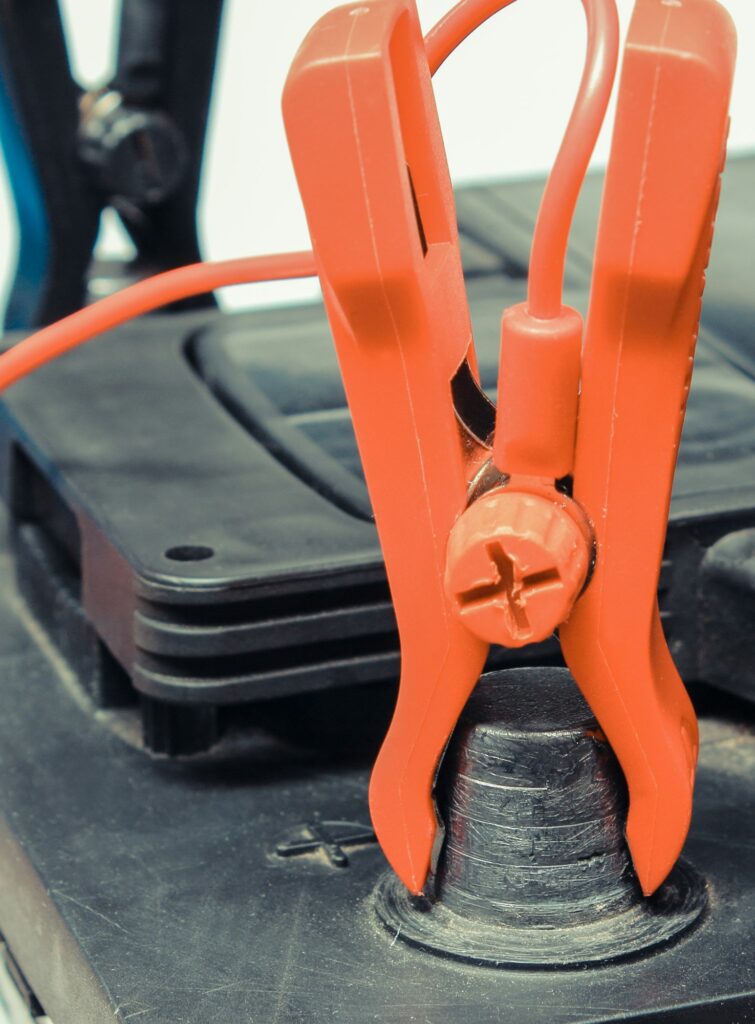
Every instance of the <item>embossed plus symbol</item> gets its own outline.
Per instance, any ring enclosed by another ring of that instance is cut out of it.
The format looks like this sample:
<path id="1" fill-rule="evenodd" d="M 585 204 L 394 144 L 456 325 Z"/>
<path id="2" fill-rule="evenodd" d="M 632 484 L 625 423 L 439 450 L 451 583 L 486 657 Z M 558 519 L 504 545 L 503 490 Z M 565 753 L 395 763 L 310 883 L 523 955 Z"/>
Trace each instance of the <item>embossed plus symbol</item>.
<path id="1" fill-rule="evenodd" d="M 352 822 L 338 821 L 322 821 L 319 816 L 299 827 L 299 837 L 277 844 L 275 851 L 278 856 L 286 858 L 322 851 L 331 865 L 335 867 L 348 867 L 349 861 L 345 848 L 362 846 L 376 842 L 376 836 L 371 827 Z"/>

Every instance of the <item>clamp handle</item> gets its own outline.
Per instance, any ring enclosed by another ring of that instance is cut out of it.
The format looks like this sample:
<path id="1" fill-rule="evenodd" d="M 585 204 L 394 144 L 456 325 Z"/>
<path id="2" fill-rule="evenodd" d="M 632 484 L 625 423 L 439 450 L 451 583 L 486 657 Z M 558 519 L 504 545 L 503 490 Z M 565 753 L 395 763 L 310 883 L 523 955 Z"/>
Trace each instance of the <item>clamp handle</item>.
<path id="1" fill-rule="evenodd" d="M 565 658 L 623 767 L 630 795 L 627 835 L 637 875 L 647 895 L 662 883 L 679 855 L 689 827 L 698 743 L 695 713 L 673 662 L 662 628 L 656 596 L 675 466 L 692 367 L 704 281 L 718 197 L 728 123 L 728 108 L 735 57 L 735 33 L 728 14 L 715 0 L 638 0 L 628 34 L 610 159 L 606 174 L 585 340 L 574 477 L 574 497 L 588 513 L 598 548 L 593 578 L 559 633 Z"/>
<path id="2" fill-rule="evenodd" d="M 395 714 L 372 776 L 369 799 L 375 829 L 386 856 L 407 887 L 419 894 L 428 873 L 437 824 L 431 791 L 440 754 L 483 667 L 489 645 L 471 634 L 451 611 L 443 583 L 448 535 L 465 502 L 470 461 L 484 442 L 465 430 L 452 395 L 455 389 L 479 408 L 488 408 L 476 381 L 472 336 L 459 251 L 454 202 L 432 90 L 426 52 L 413 0 L 379 0 L 368 5 L 352 4 L 329 12 L 314 26 L 297 53 L 284 89 L 283 110 L 289 143 L 384 556 L 401 639 L 401 681 Z"/>

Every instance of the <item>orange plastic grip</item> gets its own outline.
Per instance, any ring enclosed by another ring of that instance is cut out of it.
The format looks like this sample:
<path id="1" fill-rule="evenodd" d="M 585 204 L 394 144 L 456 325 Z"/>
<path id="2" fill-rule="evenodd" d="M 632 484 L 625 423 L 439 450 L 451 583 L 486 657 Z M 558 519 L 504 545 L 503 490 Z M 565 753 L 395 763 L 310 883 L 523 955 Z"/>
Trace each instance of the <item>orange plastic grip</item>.
<path id="1" fill-rule="evenodd" d="M 689 826 L 697 747 L 695 715 L 670 655 L 661 625 L 656 596 L 674 470 L 689 383 L 724 150 L 736 38 L 728 13 L 712 0 L 638 0 L 629 30 L 611 152 L 605 182 L 586 335 L 574 476 L 574 495 L 589 514 L 598 546 L 594 576 L 560 634 L 565 658 L 621 762 L 629 787 L 628 841 L 643 890 L 650 894 L 664 880 L 679 854 Z"/>
<path id="2" fill-rule="evenodd" d="M 451 392 L 451 380 L 471 352 L 472 337 L 458 246 L 454 203 L 419 22 L 411 0 L 342 7 L 325 15 L 306 38 L 291 68 L 282 100 L 286 129 L 380 538 L 401 638 L 401 682 L 395 714 L 370 781 L 370 805 L 375 829 L 387 858 L 409 887 L 419 893 L 427 875 L 437 827 L 431 789 L 439 755 L 484 664 L 488 645 L 468 632 L 451 612 L 443 584 L 447 537 L 466 499 L 467 463 Z"/>
<path id="3" fill-rule="evenodd" d="M 573 466 L 580 370 L 582 331 L 582 318 L 576 310 L 562 307 L 561 315 L 547 321 L 532 316 L 525 303 L 506 309 L 502 318 L 496 432 L 493 450 L 495 463 L 502 472 L 558 479 L 571 473 Z"/>

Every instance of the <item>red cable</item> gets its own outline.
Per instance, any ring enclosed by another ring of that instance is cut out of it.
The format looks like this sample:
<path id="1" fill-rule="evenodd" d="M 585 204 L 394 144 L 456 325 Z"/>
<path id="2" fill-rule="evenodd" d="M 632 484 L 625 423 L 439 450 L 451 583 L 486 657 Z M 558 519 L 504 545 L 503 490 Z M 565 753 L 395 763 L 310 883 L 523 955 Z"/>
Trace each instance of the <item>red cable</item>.
<path id="1" fill-rule="evenodd" d="M 586 16 L 588 37 L 584 69 L 574 107 L 541 201 L 532 242 L 528 283 L 528 312 L 537 319 L 551 319 L 559 316 L 562 302 L 563 280 L 569 233 L 579 193 L 605 114 L 612 88 L 617 63 L 619 40 L 618 19 L 614 0 L 582 0 Z M 425 41 L 430 69 L 433 74 L 460 43 L 474 30 L 500 10 L 510 5 L 515 0 L 461 0 L 427 34 Z"/>
<path id="2" fill-rule="evenodd" d="M 455 49 L 477 28 L 495 14 L 512 4 L 516 0 L 461 0 L 446 13 L 430 30 L 425 37 L 425 46 L 431 74 L 435 73 Z"/>
<path id="3" fill-rule="evenodd" d="M 130 286 L 38 331 L 0 356 L 0 391 L 51 360 L 98 335 L 136 317 L 185 298 L 230 285 L 288 278 L 316 276 L 313 253 L 304 251 L 270 256 L 262 256 L 193 264 L 159 274 Z"/>
<path id="4" fill-rule="evenodd" d="M 561 306 L 561 292 L 568 234 L 580 185 L 596 139 L 611 90 L 618 46 L 618 30 L 614 0 L 582 0 L 588 21 L 588 43 L 585 69 L 572 116 L 544 193 L 533 239 L 529 289 L 530 312 L 545 319 L 559 314 Z M 314 257 L 310 251 L 196 264 L 163 273 L 133 285 L 35 333 L 0 356 L 0 391 L 63 353 L 120 324 L 162 306 L 214 289 L 237 284 L 317 275 Z M 462 0 L 427 34 L 426 45 L 431 72 L 435 71 L 449 55 L 475 28 L 514 0 Z"/>
<path id="5" fill-rule="evenodd" d="M 528 311 L 534 318 L 549 319 L 557 317 L 561 309 L 564 273 L 570 229 L 579 194 L 605 115 L 612 89 L 618 59 L 619 37 L 618 17 L 614 0 L 582 0 L 587 22 L 587 43 L 585 64 L 576 101 L 541 200 L 532 241 L 528 282 Z"/>

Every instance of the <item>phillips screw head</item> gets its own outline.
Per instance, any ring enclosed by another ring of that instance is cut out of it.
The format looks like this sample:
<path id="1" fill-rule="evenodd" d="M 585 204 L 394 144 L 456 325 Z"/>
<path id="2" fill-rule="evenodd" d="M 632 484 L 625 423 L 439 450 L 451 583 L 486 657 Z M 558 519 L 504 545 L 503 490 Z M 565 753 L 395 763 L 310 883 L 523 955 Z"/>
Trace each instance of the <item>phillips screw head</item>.
<path id="1" fill-rule="evenodd" d="M 451 530 L 447 555 L 445 587 L 453 608 L 468 630 L 487 642 L 515 648 L 545 640 L 567 618 L 584 585 L 590 563 L 591 549 L 588 532 L 578 519 L 581 514 L 568 497 L 558 495 L 559 499 L 503 488 L 484 495 L 465 510 Z"/>

